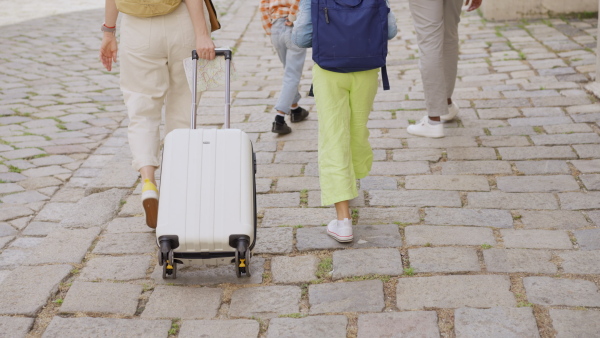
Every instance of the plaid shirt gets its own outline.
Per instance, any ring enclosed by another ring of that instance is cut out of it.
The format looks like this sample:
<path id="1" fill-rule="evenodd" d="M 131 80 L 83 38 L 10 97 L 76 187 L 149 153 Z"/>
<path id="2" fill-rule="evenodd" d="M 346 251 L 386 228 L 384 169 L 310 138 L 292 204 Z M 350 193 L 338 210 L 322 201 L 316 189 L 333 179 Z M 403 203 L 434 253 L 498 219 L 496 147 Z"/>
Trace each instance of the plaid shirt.
<path id="1" fill-rule="evenodd" d="M 288 16 L 289 21 L 294 21 L 297 12 L 298 12 L 300 0 L 260 0 L 260 5 L 261 17 L 262 25 L 267 35 L 271 35 L 271 30 L 272 22 L 277 19 Z"/>

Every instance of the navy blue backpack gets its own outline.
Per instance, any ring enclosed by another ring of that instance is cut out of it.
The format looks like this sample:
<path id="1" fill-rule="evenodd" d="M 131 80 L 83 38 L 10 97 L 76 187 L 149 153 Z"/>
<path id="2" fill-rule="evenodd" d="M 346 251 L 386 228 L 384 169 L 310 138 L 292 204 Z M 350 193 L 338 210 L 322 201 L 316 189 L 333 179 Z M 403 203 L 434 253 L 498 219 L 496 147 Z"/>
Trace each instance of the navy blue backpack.
<path id="1" fill-rule="evenodd" d="M 312 58 L 321 68 L 335 72 L 344 73 L 361 71 L 382 68 L 382 77 L 384 90 L 389 90 L 389 83 L 386 70 L 386 58 L 388 50 L 388 14 L 390 10 L 387 5 L 385 0 L 311 0 L 311 15 L 313 28 L 312 43 L 313 51 Z"/>

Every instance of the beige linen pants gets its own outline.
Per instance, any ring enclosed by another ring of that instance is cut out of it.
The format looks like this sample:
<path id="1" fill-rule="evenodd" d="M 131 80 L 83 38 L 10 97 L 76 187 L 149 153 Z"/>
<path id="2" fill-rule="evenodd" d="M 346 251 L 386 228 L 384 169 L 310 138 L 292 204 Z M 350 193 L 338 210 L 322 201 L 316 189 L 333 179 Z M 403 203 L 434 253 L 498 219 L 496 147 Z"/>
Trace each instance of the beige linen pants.
<path id="1" fill-rule="evenodd" d="M 120 84 L 129 118 L 128 137 L 133 157 L 133 166 L 136 171 L 145 166 L 159 166 L 159 160 L 161 112 L 165 106 L 165 132 L 180 128 L 190 128 L 191 92 L 184 72 L 183 59 L 191 56 L 191 52 L 195 47 L 195 32 L 186 6 L 184 2 L 173 12 L 166 15 L 148 18 L 141 18 L 123 14 L 120 34 L 121 38 L 120 47 Z M 210 32 L 210 24 L 206 7 L 205 17 Z"/>
<path id="2" fill-rule="evenodd" d="M 463 0 L 408 0 L 413 20 L 420 52 L 419 66 L 421 73 L 426 104 L 428 115 L 433 117 L 448 114 L 447 98 L 451 98 L 455 85 L 457 69 L 459 43 L 458 28 Z"/>

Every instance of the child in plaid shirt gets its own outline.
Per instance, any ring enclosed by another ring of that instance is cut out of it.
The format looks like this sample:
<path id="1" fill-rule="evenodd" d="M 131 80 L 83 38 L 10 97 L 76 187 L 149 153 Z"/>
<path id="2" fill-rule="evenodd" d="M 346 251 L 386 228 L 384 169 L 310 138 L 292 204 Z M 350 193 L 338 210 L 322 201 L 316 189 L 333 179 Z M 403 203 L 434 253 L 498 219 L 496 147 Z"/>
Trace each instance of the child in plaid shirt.
<path id="1" fill-rule="evenodd" d="M 309 115 L 308 111 L 297 105 L 301 97 L 298 91 L 299 84 L 304 64 L 306 53 L 306 49 L 298 47 L 291 42 L 291 36 L 292 28 L 298 8 L 300 0 L 261 0 L 260 5 L 262 24 L 266 34 L 271 36 L 272 43 L 283 65 L 284 69 L 282 88 L 276 104 L 274 108 L 277 113 L 272 126 L 272 132 L 279 134 L 287 134 L 291 132 L 291 128 L 286 123 L 284 118 L 286 114 L 290 114 L 290 122 L 299 122 L 305 119 Z"/>

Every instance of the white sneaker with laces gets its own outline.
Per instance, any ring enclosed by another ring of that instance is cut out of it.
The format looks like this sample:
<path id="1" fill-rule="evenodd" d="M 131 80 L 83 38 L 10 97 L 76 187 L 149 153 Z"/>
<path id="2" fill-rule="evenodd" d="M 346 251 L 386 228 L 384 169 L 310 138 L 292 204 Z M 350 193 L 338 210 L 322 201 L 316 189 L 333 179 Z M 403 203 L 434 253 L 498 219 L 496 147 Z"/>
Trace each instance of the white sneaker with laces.
<path id="1" fill-rule="evenodd" d="M 330 222 L 327 226 L 327 234 L 339 242 L 345 243 L 346 242 L 350 242 L 353 240 L 353 236 L 352 223 L 350 219 L 346 218 L 342 221 L 335 219 Z"/>
<path id="2" fill-rule="evenodd" d="M 409 125 L 407 129 L 408 133 L 413 135 L 434 138 L 439 138 L 444 137 L 443 123 L 433 125 L 429 123 L 429 116 L 425 116 L 419 121 L 413 125 Z"/>
<path id="3" fill-rule="evenodd" d="M 448 111 L 449 113 L 445 115 L 441 115 L 440 118 L 443 121 L 450 121 L 454 119 L 458 114 L 460 109 L 456 102 L 452 102 L 452 104 L 448 105 Z"/>

